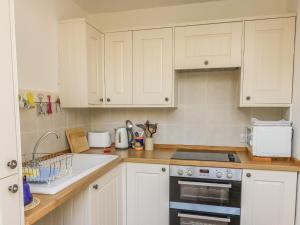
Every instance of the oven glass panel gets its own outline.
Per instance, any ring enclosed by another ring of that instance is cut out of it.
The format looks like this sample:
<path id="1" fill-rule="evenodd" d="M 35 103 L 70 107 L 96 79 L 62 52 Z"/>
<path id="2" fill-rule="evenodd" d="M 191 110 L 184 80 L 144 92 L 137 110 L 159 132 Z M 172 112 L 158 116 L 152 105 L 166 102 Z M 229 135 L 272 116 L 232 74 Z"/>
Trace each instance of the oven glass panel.
<path id="1" fill-rule="evenodd" d="M 230 194 L 231 184 L 226 184 L 210 183 L 200 182 L 178 181 L 180 199 L 184 201 L 184 200 L 196 202 L 200 201 L 201 202 L 206 202 L 217 203 L 222 205 L 228 203 L 230 199 Z"/>

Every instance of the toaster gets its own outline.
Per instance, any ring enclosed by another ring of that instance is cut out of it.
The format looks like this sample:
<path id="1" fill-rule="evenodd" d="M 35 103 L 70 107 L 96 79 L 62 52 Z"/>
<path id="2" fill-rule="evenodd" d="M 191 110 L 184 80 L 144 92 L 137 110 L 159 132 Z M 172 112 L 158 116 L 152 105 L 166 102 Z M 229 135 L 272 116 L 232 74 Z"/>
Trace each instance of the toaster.
<path id="1" fill-rule="evenodd" d="M 88 132 L 88 142 L 90 147 L 100 148 L 104 148 L 109 147 L 112 145 L 111 136 L 109 132 L 107 131 L 103 131 L 105 132 Z"/>

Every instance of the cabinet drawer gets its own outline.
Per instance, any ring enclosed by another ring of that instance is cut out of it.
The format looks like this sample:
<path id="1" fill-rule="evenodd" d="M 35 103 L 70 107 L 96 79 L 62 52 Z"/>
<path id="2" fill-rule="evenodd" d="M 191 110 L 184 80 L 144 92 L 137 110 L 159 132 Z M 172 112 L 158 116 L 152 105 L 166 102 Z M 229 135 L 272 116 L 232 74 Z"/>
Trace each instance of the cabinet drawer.
<path id="1" fill-rule="evenodd" d="M 175 69 L 223 68 L 234 67 L 241 67 L 242 38 L 243 28 L 243 22 L 234 22 L 230 23 L 214 24 L 193 26 L 181 27 L 175 28 Z"/>

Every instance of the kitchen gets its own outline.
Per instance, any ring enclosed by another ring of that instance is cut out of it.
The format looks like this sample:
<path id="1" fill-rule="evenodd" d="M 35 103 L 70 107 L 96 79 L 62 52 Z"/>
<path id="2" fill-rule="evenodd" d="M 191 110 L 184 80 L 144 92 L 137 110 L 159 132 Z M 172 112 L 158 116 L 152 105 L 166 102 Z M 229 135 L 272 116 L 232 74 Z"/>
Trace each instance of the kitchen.
<path id="1" fill-rule="evenodd" d="M 1 186 L 3 194 L 0 209 L 0 224 L 65 224 L 126 224 L 130 225 L 149 224 L 226 224 L 287 225 L 300 223 L 296 196 L 300 158 L 298 129 L 299 125 L 299 45 L 298 24 L 296 18 L 300 3 L 294 0 L 252 1 L 231 0 L 150 2 L 146 1 L 112 1 L 50 0 L 36 1 L 4 0 L 0 8 L 3 23 L 1 27 L 1 69 L 6 76 L 0 88 L 5 94 L 2 118 L 3 130 L 1 134 L 5 147 L 1 152 Z M 26 174 L 29 184 L 34 198 L 27 207 L 39 201 L 38 205 L 24 213 L 24 198 L 27 194 L 27 188 L 22 189 L 25 160 L 36 148 L 36 154 L 55 154 L 49 160 L 68 155 L 71 147 L 65 131 L 74 128 L 83 128 L 85 138 L 90 131 L 108 131 L 117 148 L 118 136 L 114 134 L 116 128 L 125 127 L 127 119 L 133 122 L 133 136 L 141 136 L 144 143 L 134 142 L 137 149 L 144 145 L 147 150 L 84 149 L 82 154 L 72 154 L 71 175 L 56 179 L 62 181 L 72 176 L 72 183 L 55 186 L 56 181 L 46 185 L 53 194 L 37 194 L 36 184 L 29 182 L 36 170 Z M 158 124 L 152 139 L 144 139 L 146 131 L 135 125 L 145 125 L 147 119 L 154 126 Z M 247 148 L 251 135 L 261 137 L 264 144 L 263 149 L 258 147 Z M 277 128 L 267 132 L 262 130 L 275 124 Z M 46 133 L 52 130 L 59 136 Z M 294 131 L 292 140 L 290 121 Z M 276 158 L 270 158 L 270 154 L 276 154 Z"/>

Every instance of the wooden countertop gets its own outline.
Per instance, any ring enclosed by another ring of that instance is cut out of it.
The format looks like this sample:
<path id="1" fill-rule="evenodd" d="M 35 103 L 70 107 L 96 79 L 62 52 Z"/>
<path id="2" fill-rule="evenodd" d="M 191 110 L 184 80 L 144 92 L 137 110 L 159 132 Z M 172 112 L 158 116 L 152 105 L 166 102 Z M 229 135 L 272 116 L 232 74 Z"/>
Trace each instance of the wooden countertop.
<path id="1" fill-rule="evenodd" d="M 273 161 L 269 162 L 261 161 L 253 161 L 249 156 L 246 148 L 234 147 L 216 147 L 200 146 L 168 145 L 158 145 L 154 151 L 136 151 L 132 150 L 118 151 L 112 148 L 111 152 L 105 154 L 115 154 L 120 157 L 77 182 L 73 184 L 57 194 L 53 195 L 47 195 L 35 194 L 41 201 L 40 205 L 33 209 L 25 212 L 25 225 L 32 225 L 52 211 L 64 203 L 104 174 L 118 165 L 123 162 L 142 163 L 164 164 L 173 165 L 203 166 L 206 167 L 215 167 L 236 168 L 245 169 L 268 170 L 281 171 L 300 172 L 300 163 L 293 161 Z M 215 162 L 186 160 L 174 160 L 170 158 L 179 147 L 184 149 L 191 148 L 198 150 L 202 150 L 221 151 L 219 150 L 233 151 L 237 153 L 242 163 Z M 91 149 L 83 153 L 88 154 L 103 154 L 103 149 Z"/>

